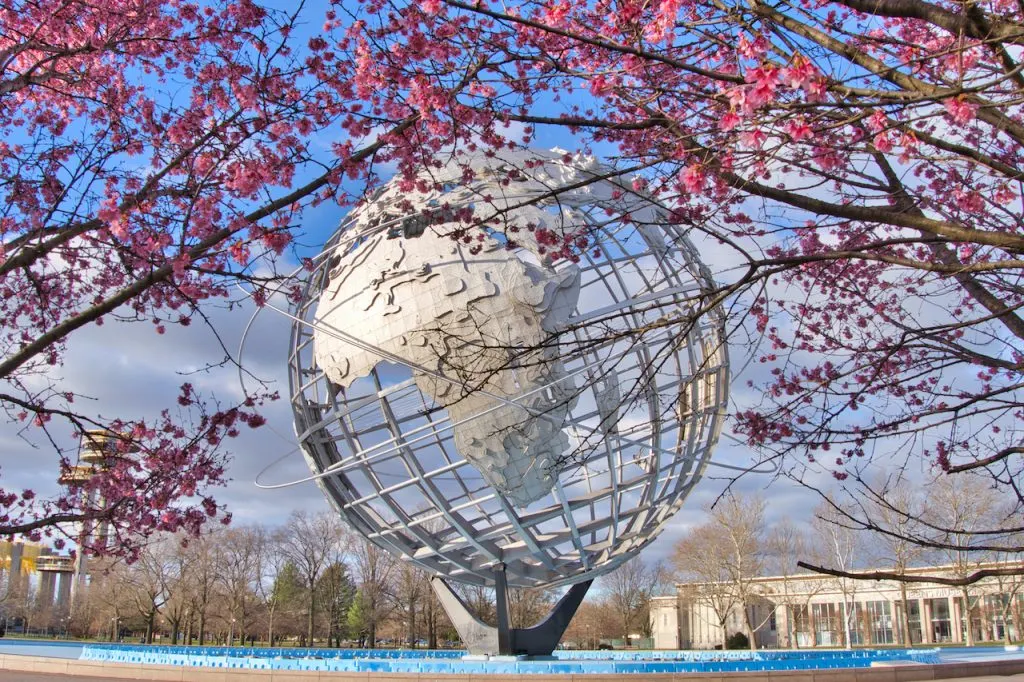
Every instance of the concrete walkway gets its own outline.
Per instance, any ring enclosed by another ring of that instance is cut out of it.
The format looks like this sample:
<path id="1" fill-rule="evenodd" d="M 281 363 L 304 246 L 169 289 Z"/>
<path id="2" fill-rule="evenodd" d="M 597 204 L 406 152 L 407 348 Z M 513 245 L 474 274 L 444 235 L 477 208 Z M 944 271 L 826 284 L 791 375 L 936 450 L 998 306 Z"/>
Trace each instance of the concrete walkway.
<path id="1" fill-rule="evenodd" d="M 124 678 L 107 678 L 65 675 L 42 673 L 34 673 L 14 671 L 0 671 L 0 679 L 3 682 L 46 682 L 51 681 L 55 682 L 70 681 L 109 682 L 123 682 Z M 1000 678 L 1004 680 L 1009 678 Z"/>

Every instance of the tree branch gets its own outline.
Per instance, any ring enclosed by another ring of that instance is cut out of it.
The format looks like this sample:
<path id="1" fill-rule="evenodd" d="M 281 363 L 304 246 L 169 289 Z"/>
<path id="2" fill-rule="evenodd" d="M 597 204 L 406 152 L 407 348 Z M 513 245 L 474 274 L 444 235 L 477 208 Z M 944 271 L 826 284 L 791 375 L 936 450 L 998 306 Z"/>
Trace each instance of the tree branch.
<path id="1" fill-rule="evenodd" d="M 1013 454 L 1024 454 L 1024 447 L 1018 446 L 1012 446 L 1004 449 L 988 457 L 972 462 L 954 466 L 950 466 L 947 470 L 947 473 L 958 473 L 984 467 L 1002 460 Z"/>
<path id="2" fill-rule="evenodd" d="M 877 581 L 886 580 L 909 583 L 927 583 L 954 586 L 964 586 L 974 584 L 987 577 L 1024 575 L 1024 565 L 1004 568 L 982 569 L 962 578 L 950 578 L 932 575 L 909 575 L 886 571 L 850 572 L 819 566 L 802 561 L 797 561 L 798 566 L 813 572 L 838 577 L 864 581 L 871 580 Z"/>
<path id="3" fill-rule="evenodd" d="M 52 328 L 32 342 L 24 346 L 0 364 L 0 377 L 7 377 L 30 359 L 52 344 L 64 338 L 77 329 L 114 310 L 121 305 L 130 301 L 157 283 L 169 278 L 173 272 L 173 264 L 167 263 L 101 302 L 80 312 Z M 306 197 L 328 184 L 334 172 L 330 171 L 288 194 L 246 215 L 240 226 L 235 228 L 223 228 L 215 232 L 187 251 L 188 258 L 193 262 L 206 256 L 209 250 L 235 233 L 287 206 Z M 388 136 L 384 135 L 373 143 L 352 155 L 348 161 L 359 161 L 372 155 L 385 145 Z M 389 131 L 389 135 L 400 134 L 419 120 L 419 115 L 415 114 L 406 118 Z"/>

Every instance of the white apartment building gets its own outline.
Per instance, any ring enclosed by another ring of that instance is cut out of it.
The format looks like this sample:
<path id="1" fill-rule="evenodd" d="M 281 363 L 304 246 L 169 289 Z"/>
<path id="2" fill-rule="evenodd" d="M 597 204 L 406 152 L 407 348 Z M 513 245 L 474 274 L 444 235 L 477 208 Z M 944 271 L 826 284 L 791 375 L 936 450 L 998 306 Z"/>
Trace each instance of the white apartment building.
<path id="1" fill-rule="evenodd" d="M 877 646 L 940 643 L 967 643 L 968 626 L 975 642 L 1019 641 L 1024 625 L 1024 576 L 990 577 L 966 588 L 938 584 L 854 580 L 814 574 L 754 578 L 750 592 L 756 595 L 745 604 L 731 603 L 728 585 L 717 583 L 689 583 L 677 585 L 677 595 L 653 598 L 650 613 L 655 649 L 709 649 L 719 646 L 723 639 L 718 612 L 726 616 L 725 629 L 727 635 L 746 631 L 742 608 L 748 611 L 758 648 L 844 647 L 849 640 L 854 646 Z M 907 575 L 954 576 L 950 565 L 907 569 Z M 974 567 L 1020 566 L 1024 564 L 1002 563 Z"/>

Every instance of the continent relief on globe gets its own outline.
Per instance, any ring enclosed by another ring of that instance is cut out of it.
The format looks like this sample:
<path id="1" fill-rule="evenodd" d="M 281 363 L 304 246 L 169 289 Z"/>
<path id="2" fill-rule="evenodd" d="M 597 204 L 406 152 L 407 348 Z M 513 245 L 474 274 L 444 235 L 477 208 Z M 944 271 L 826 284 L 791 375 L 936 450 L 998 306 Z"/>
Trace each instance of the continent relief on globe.
<path id="1" fill-rule="evenodd" d="M 448 237 L 428 233 L 415 237 L 391 237 L 382 231 L 360 239 L 356 248 L 345 242 L 335 250 L 330 278 L 318 301 L 317 318 L 320 326 L 344 330 L 372 349 L 368 351 L 326 333 L 315 333 L 313 356 L 330 381 L 346 389 L 384 360 L 379 350 L 408 362 L 420 390 L 449 412 L 456 450 L 480 471 L 487 483 L 518 506 L 525 506 L 550 492 L 570 445 L 562 426 L 575 403 L 576 386 L 557 357 L 557 344 L 544 343 L 560 330 L 576 308 L 580 289 L 579 268 L 564 263 L 558 271 L 543 264 L 526 240 L 526 248 L 508 249 L 497 239 L 487 236 L 478 253 Z"/>

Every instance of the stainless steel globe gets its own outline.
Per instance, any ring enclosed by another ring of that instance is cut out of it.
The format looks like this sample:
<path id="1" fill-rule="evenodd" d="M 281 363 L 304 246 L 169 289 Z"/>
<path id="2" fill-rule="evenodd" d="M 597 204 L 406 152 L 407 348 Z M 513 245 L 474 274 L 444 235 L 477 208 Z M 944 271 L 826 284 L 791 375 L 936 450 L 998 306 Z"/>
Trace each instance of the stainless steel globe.
<path id="1" fill-rule="evenodd" d="M 682 228 L 670 220 L 670 212 L 630 180 L 585 156 L 534 150 L 456 158 L 411 181 L 396 178 L 345 218 L 317 259 L 293 312 L 289 385 L 298 440 L 322 490 L 347 522 L 373 543 L 446 579 L 492 585 L 494 568 L 502 564 L 510 586 L 534 587 L 573 584 L 612 570 L 650 544 L 679 509 L 709 462 L 727 408 L 728 366 L 722 314 L 711 298 L 715 283 Z M 469 215 L 485 226 L 465 229 Z"/>

